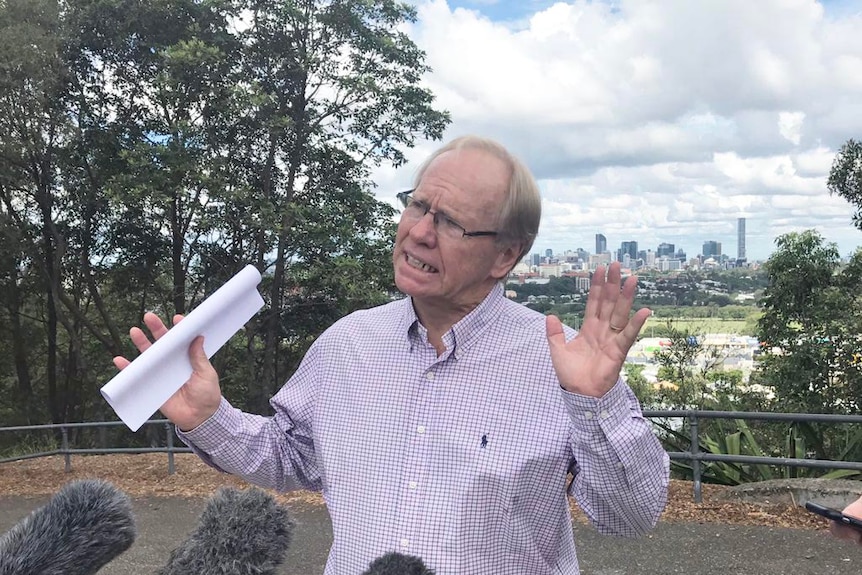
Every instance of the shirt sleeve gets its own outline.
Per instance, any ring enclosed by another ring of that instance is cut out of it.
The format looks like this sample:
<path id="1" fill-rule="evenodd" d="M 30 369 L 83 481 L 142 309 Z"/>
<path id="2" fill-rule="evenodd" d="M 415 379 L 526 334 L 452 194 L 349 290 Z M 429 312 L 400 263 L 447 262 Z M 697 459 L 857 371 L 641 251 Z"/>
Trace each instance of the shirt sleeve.
<path id="1" fill-rule="evenodd" d="M 207 464 L 218 470 L 239 476 L 256 485 L 281 491 L 300 489 L 321 490 L 321 477 L 316 458 L 312 425 L 317 383 L 317 353 L 314 344 L 304 358 L 299 368 L 270 402 L 276 413 L 271 417 L 249 414 L 234 407 L 223 397 L 218 408 L 210 418 L 194 429 L 187 432 L 177 431 L 178 436 Z"/>
<path id="2" fill-rule="evenodd" d="M 628 386 L 621 380 L 600 399 L 563 391 L 565 404 L 573 423 L 572 448 L 575 460 L 574 479 L 569 490 L 599 532 L 624 536 L 638 536 L 654 527 L 666 504 L 669 479 L 669 457 L 654 434 L 649 423 L 643 416 L 637 398 Z"/>

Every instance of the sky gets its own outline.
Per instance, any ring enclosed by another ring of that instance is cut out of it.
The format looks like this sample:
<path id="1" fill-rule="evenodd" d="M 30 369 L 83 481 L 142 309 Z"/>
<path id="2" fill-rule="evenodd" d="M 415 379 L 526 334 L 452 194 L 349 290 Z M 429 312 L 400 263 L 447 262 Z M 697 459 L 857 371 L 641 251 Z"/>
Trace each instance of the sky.
<path id="1" fill-rule="evenodd" d="M 642 251 L 670 242 L 691 257 L 701 253 L 704 241 L 721 241 L 723 253 L 737 256 L 737 218 L 746 217 L 746 244 L 748 260 L 765 260 L 773 252 L 778 235 L 814 228 L 845 257 L 862 245 L 862 233 L 852 225 L 853 205 L 827 191 L 826 180 L 838 149 L 849 139 L 862 140 L 862 0 L 632 0 L 557 2 L 542 0 L 411 0 L 418 10 L 418 21 L 403 28 L 425 53 L 432 71 L 422 81 L 436 95 L 436 107 L 448 110 L 453 118 L 443 140 L 474 133 L 499 141 L 530 166 L 543 194 L 543 219 L 532 252 L 595 249 L 595 233 L 605 234 L 610 250 L 634 239 Z M 382 167 L 373 173 L 378 198 L 394 204 L 394 193 L 410 187 L 420 162 L 441 143 L 421 141 L 408 154 L 409 162 L 400 168 Z"/>

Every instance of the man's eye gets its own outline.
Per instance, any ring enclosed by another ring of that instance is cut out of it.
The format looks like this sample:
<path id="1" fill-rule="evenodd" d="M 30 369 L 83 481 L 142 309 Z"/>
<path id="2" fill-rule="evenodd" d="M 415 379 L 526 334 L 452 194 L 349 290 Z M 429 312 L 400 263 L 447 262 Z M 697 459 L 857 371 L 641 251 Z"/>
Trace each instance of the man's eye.
<path id="1" fill-rule="evenodd" d="M 446 216 L 440 213 L 440 219 L 443 224 L 448 227 L 455 229 L 459 229 L 462 227 L 458 223 Z"/>

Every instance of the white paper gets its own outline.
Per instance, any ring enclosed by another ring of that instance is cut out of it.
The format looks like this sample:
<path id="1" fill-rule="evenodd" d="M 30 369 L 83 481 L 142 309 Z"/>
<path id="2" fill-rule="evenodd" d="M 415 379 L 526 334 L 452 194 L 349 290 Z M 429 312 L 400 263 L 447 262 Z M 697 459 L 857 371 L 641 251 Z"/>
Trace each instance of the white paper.
<path id="1" fill-rule="evenodd" d="M 204 349 L 208 358 L 220 349 L 265 303 L 256 288 L 262 278 L 254 266 L 248 265 L 199 305 L 100 389 L 102 395 L 125 424 L 133 431 L 137 431 L 189 378 L 193 371 L 188 354 L 189 345 L 199 335 L 204 335 Z"/>

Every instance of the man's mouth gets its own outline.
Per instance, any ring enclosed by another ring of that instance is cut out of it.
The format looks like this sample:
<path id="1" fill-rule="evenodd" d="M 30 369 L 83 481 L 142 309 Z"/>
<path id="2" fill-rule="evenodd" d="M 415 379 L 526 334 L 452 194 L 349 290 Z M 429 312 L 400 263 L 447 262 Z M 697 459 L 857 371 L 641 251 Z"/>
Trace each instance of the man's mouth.
<path id="1" fill-rule="evenodd" d="M 406 258 L 406 262 L 412 267 L 419 270 L 429 273 L 438 273 L 437 269 L 405 253 Z"/>

